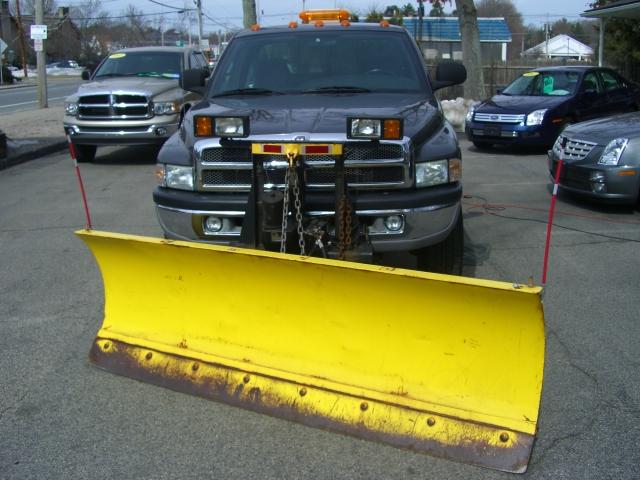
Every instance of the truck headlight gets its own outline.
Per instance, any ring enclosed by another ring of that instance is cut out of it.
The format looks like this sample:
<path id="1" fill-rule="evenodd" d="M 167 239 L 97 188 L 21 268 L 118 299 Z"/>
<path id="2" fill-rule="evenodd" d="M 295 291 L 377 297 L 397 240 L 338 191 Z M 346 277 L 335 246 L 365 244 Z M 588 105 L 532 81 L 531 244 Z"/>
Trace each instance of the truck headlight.
<path id="1" fill-rule="evenodd" d="M 178 113 L 179 109 L 177 102 L 158 102 L 153 104 L 153 110 L 155 115 L 170 115 Z"/>
<path id="2" fill-rule="evenodd" d="M 243 137 L 245 129 L 244 128 L 245 119 L 241 117 L 217 117 L 215 120 L 215 135 L 221 137 Z"/>
<path id="3" fill-rule="evenodd" d="M 193 168 L 189 166 L 182 166 L 165 164 L 164 167 L 164 173 L 162 176 L 164 180 L 161 185 L 171 188 L 185 190 L 194 190 L 194 179 Z"/>
<path id="4" fill-rule="evenodd" d="M 600 157 L 597 164 L 604 165 L 611 165 L 613 166 L 617 165 L 624 150 L 628 142 L 628 138 L 616 138 L 608 143 Z"/>
<path id="5" fill-rule="evenodd" d="M 349 118 L 347 128 L 347 138 L 375 139 L 396 140 L 402 139 L 403 131 L 403 123 L 401 119 L 395 118 L 383 118 L 379 119 L 367 118 Z"/>
<path id="6" fill-rule="evenodd" d="M 448 183 L 448 162 L 446 159 L 437 161 L 418 163 L 416 165 L 416 187 L 425 187 Z"/>
<path id="7" fill-rule="evenodd" d="M 539 125 L 542 124 L 547 109 L 539 109 L 541 110 L 536 110 L 528 114 L 526 118 L 526 125 L 529 126 Z"/>
<path id="8" fill-rule="evenodd" d="M 75 102 L 66 102 L 65 105 L 65 113 L 70 116 L 77 116 L 78 112 L 78 104 Z"/>

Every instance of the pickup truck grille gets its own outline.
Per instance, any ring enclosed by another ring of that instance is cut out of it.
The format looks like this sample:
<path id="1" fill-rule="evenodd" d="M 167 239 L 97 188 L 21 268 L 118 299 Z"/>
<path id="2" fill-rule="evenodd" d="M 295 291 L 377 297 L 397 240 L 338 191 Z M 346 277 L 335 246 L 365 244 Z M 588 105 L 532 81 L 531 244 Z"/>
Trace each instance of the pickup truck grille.
<path id="1" fill-rule="evenodd" d="M 149 99 L 143 95 L 123 93 L 119 94 L 112 94 L 90 95 L 80 97 L 78 104 L 79 112 L 78 114 L 80 119 L 96 120 L 146 119 L 152 117 L 152 108 Z"/>
<path id="2" fill-rule="evenodd" d="M 410 178 L 408 162 L 401 144 L 375 144 L 363 143 L 345 143 L 343 149 L 346 181 L 350 187 L 359 189 L 406 188 Z M 249 147 L 217 147 L 203 149 L 200 155 L 198 188 L 203 191 L 249 191 L 252 180 L 252 157 Z M 320 156 L 302 156 L 305 167 L 305 182 L 308 189 L 323 190 L 333 190 L 335 182 L 335 166 L 336 156 L 324 155 Z M 266 183 L 277 188 L 284 188 L 284 179 L 286 164 L 285 155 L 260 155 L 266 171 Z"/>

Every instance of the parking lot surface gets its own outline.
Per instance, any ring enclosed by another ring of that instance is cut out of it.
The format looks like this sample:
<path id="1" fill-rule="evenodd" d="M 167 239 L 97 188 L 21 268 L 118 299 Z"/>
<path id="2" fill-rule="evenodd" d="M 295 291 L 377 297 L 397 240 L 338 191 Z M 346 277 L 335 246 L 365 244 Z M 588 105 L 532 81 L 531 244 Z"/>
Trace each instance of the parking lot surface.
<path id="1" fill-rule="evenodd" d="M 308 427 L 160 388 L 101 371 L 87 362 L 88 350 L 103 317 L 103 292 L 99 271 L 88 249 L 72 232 L 85 224 L 72 162 L 66 153 L 47 156 L 0 171 L 0 370 L 0 478 L 175 478 L 480 479 L 508 478 L 508 474 L 482 469 Z M 547 345 L 538 437 L 526 477 L 537 479 L 637 479 L 640 431 L 640 341 L 638 273 L 640 269 L 640 212 L 636 209 L 595 205 L 561 194 L 557 207 L 544 300 Z M 463 139 L 465 250 L 464 276 L 522 283 L 540 282 L 550 191 L 545 154 L 539 151 L 494 150 L 480 152 Z M 154 185 L 154 150 L 143 149 L 100 149 L 95 163 L 81 165 L 95 229 L 155 236 L 161 235 L 150 194 Z M 213 292 L 201 301 L 204 309 L 224 301 L 224 292 Z M 388 258 L 388 262 L 410 267 L 411 258 Z M 145 272 L 133 272 L 143 282 Z M 455 319 L 442 318 L 454 328 Z M 391 315 L 394 299 L 387 299 Z"/>

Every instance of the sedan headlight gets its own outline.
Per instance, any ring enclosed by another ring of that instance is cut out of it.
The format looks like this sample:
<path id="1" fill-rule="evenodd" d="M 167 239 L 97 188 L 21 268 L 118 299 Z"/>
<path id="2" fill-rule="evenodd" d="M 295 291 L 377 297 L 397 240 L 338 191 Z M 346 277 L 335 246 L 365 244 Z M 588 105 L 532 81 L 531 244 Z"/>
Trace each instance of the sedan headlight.
<path id="1" fill-rule="evenodd" d="M 77 116 L 78 112 L 78 104 L 75 102 L 69 102 L 65 103 L 65 113 L 70 116 Z"/>
<path id="2" fill-rule="evenodd" d="M 539 125 L 542 124 L 543 119 L 547 109 L 541 109 L 532 112 L 527 115 L 526 120 L 526 125 L 529 126 Z"/>
<path id="3" fill-rule="evenodd" d="M 461 176 L 461 162 L 459 158 L 448 159 L 429 162 L 416 163 L 416 186 L 420 188 L 443 184 L 460 180 Z"/>
<path id="4" fill-rule="evenodd" d="M 158 102 L 153 104 L 153 110 L 155 115 L 170 115 L 178 113 L 179 107 L 177 102 Z"/>
<path id="5" fill-rule="evenodd" d="M 468 110 L 465 117 L 467 122 L 471 122 L 473 120 L 473 116 L 475 112 L 475 106 L 471 106 Z"/>
<path id="6" fill-rule="evenodd" d="M 159 164 L 158 167 L 157 177 L 161 185 L 170 188 L 185 190 L 194 190 L 194 179 L 193 168 L 188 166 L 182 166 L 166 164 Z"/>
<path id="7" fill-rule="evenodd" d="M 624 150 L 628 142 L 628 138 L 616 138 L 608 143 L 600 157 L 597 164 L 604 165 L 617 165 Z"/>

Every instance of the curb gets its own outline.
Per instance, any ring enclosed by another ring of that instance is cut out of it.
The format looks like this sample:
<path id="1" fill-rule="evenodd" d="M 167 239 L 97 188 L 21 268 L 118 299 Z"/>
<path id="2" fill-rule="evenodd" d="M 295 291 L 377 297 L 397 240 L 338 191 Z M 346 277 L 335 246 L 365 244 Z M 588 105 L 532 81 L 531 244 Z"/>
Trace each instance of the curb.
<path id="1" fill-rule="evenodd" d="M 2 170 L 36 158 L 58 152 L 68 147 L 67 139 L 62 139 L 51 142 L 46 145 L 13 155 L 8 156 L 5 158 L 0 158 L 0 170 Z"/>

